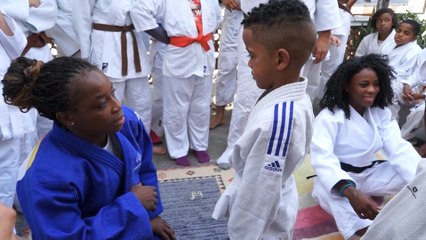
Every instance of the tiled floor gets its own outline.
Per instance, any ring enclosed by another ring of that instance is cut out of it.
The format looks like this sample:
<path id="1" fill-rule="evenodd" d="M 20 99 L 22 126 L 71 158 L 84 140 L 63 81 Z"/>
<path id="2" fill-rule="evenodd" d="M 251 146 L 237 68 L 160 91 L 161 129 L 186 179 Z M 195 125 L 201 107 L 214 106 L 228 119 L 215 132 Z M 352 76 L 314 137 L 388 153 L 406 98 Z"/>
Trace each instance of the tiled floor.
<path id="1" fill-rule="evenodd" d="M 209 143 L 208 152 L 210 156 L 211 160 L 210 161 L 211 163 L 216 162 L 216 160 L 222 153 L 226 149 L 227 137 L 229 127 L 229 123 L 231 116 L 231 109 L 227 109 L 225 112 L 225 124 L 214 129 L 210 130 L 209 137 Z M 178 167 L 175 162 L 171 160 L 168 154 L 164 155 L 154 155 L 153 160 L 157 168 L 157 169 L 174 168 Z M 190 152 L 188 155 L 190 159 L 191 165 L 199 165 L 193 154 Z M 214 110 L 212 110 L 212 114 L 214 114 Z"/>

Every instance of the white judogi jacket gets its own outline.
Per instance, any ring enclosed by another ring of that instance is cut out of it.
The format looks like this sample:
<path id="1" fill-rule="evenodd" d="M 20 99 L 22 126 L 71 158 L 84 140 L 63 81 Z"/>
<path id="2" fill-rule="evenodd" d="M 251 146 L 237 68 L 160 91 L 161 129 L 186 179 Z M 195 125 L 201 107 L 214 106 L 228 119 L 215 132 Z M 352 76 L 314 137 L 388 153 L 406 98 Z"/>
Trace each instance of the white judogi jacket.
<path id="1" fill-rule="evenodd" d="M 362 167 L 370 165 L 375 159 L 374 154 L 383 149 L 385 153 L 388 157 L 388 161 L 401 176 L 406 183 L 410 182 L 414 177 L 420 157 L 409 142 L 401 138 L 401 134 L 397 122 L 392 118 L 391 113 L 387 108 L 381 109 L 377 107 L 365 109 L 364 117 L 360 115 L 357 111 L 350 107 L 350 119 L 346 119 L 343 109 L 336 109 L 334 113 L 327 109 L 323 109 L 316 118 L 314 124 L 314 132 L 311 145 L 311 162 L 318 179 L 329 193 L 334 192 L 333 188 L 340 180 L 347 179 L 354 181 L 350 174 L 341 168 L 340 163 L 341 162 L 357 167 Z"/>
<path id="2" fill-rule="evenodd" d="M 389 54 L 390 51 L 395 48 L 396 44 L 394 40 L 395 32 L 393 29 L 391 33 L 379 46 L 378 37 L 379 32 L 375 32 L 368 35 L 363 38 L 356 51 L 355 56 L 358 57 L 366 55 L 371 53 L 382 54 Z"/>
<path id="3" fill-rule="evenodd" d="M 190 5 L 187 1 L 166 0 L 162 1 L 154 0 L 134 0 L 134 5 L 131 9 L 131 14 L 135 27 L 138 32 L 158 28 L 158 22 L 164 23 L 163 26 L 169 37 L 180 36 L 197 37 L 198 34 L 193 14 Z M 214 66 L 214 51 L 213 40 L 209 41 L 210 50 L 206 53 L 200 44 L 194 43 L 186 47 L 178 47 L 168 44 L 166 47 L 163 60 L 163 75 L 170 77 L 185 78 L 194 75 L 201 77 L 213 74 Z M 220 8 L 217 0 L 201 0 L 201 4 L 203 31 L 203 35 L 214 32 L 219 25 L 221 18 Z"/>
<path id="4" fill-rule="evenodd" d="M 420 46 L 418 45 L 416 41 L 413 41 L 408 43 L 401 46 L 395 48 L 388 53 L 389 59 L 389 65 L 394 68 L 396 79 L 400 82 L 406 79 L 413 75 L 416 65 L 419 54 L 421 50 Z"/>
<path id="5" fill-rule="evenodd" d="M 310 100 L 306 93 L 307 80 L 303 79 L 302 81 L 285 85 L 267 94 L 257 103 L 250 114 L 244 133 L 236 143 L 231 156 L 231 163 L 235 171 L 233 181 L 221 196 L 216 205 L 212 216 L 216 219 L 223 217 L 228 217 L 228 232 L 230 239 L 291 239 L 298 207 L 298 196 L 296 186 L 292 174 L 304 158 L 308 150 L 312 132 L 313 111 Z"/>
<path id="6" fill-rule="evenodd" d="M 409 183 L 407 187 L 403 189 L 385 205 L 368 229 L 367 233 L 360 239 L 367 240 L 389 240 L 412 239 L 423 239 L 426 235 L 426 203 L 426 161 L 422 160 L 419 164 L 416 176 L 413 181 Z"/>
<path id="7" fill-rule="evenodd" d="M 47 30 L 53 27 L 56 21 L 58 11 L 57 6 L 56 0 L 44 0 L 40 2 L 40 6 L 36 8 L 34 7 L 28 8 L 28 1 L 23 2 L 19 5 L 14 4 L 14 7 L 20 7 L 18 8 L 28 9 L 28 14 L 26 14 L 27 18 L 22 18 L 22 16 L 15 18 L 21 27 L 27 38 L 33 33 L 39 33 Z M 50 48 L 47 44 L 43 47 L 39 48 L 31 48 L 24 56 L 31 59 L 36 59 L 41 61 L 46 62 L 50 61 L 53 57 L 51 53 Z M 19 14 L 23 11 L 22 10 L 18 10 Z M 15 16 L 12 13 L 11 16 Z M 12 10 L 15 11 L 15 9 Z M 5 12 L 8 13 L 8 11 Z"/>
<path id="8" fill-rule="evenodd" d="M 65 56 L 71 56 L 77 52 L 80 48 L 79 45 L 79 41 L 77 36 L 72 25 L 72 16 L 73 0 L 57 0 L 58 10 L 57 22 L 52 28 L 46 31 L 47 34 L 54 39 L 59 48 Z"/>
<path id="9" fill-rule="evenodd" d="M 426 49 L 423 49 L 418 53 L 416 65 L 413 74 L 409 76 L 405 79 L 401 79 L 403 83 L 405 83 L 409 85 L 413 88 L 418 86 L 421 85 L 425 85 L 426 83 Z"/>
<path id="10" fill-rule="evenodd" d="M 130 16 L 131 4 L 132 0 L 114 1 L 116 0 L 74 0 L 73 11 L 73 17 L 72 24 L 80 42 L 81 53 L 81 57 L 88 60 L 100 69 L 110 78 L 116 79 L 116 81 L 123 81 L 126 79 L 145 77 L 149 75 L 151 69 L 148 58 L 146 46 L 142 35 L 136 34 L 137 41 L 142 71 L 137 73 L 135 69 L 133 53 L 133 44 L 132 37 L 130 32 L 126 32 L 127 47 L 128 73 L 126 76 L 122 76 L 121 43 L 121 32 L 108 32 L 97 30 L 92 30 L 92 23 L 122 26 L 128 26 L 132 24 L 136 25 L 132 20 Z M 136 20 L 139 21 L 146 21 L 144 20 Z"/>
<path id="11" fill-rule="evenodd" d="M 13 138 L 18 138 L 24 136 L 24 134 L 31 132 L 35 132 L 35 127 L 36 111 L 33 110 L 27 113 L 22 113 L 17 107 L 6 104 L 2 98 L 0 101 L 0 140 L 7 140 Z M 13 36 L 7 36 L 0 30 L 0 78 L 2 80 L 12 60 L 19 57 L 27 42 L 25 35 L 18 24 L 11 18 L 6 15 L 5 17 L 8 24 L 14 34 Z M 0 92 L 3 92 L 3 85 L 0 81 Z M 0 11 L 3 6 L 2 4 Z"/>

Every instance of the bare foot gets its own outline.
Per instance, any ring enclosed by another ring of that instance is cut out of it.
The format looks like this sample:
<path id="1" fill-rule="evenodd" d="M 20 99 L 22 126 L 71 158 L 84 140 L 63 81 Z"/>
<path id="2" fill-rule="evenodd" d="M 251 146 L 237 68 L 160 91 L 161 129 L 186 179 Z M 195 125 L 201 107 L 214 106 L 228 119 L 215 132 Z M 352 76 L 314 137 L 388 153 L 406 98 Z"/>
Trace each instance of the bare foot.
<path id="1" fill-rule="evenodd" d="M 212 120 L 211 118 L 209 129 L 211 130 L 224 124 L 224 116 L 225 106 L 216 106 L 216 113 L 213 118 Z"/>
<path id="2" fill-rule="evenodd" d="M 164 147 L 160 146 L 153 146 L 153 150 L 152 150 L 154 155 L 164 155 L 168 152 L 167 151 Z"/>

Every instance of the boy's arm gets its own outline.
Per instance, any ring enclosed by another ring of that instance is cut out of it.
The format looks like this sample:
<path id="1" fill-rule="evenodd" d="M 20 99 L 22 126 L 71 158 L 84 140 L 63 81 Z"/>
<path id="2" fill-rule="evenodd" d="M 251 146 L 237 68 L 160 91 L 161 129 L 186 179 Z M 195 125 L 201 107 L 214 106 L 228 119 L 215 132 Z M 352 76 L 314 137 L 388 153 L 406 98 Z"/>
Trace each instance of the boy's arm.
<path id="1" fill-rule="evenodd" d="M 331 30 L 340 26 L 341 24 L 339 21 L 335 21 L 335 19 L 340 19 L 339 7 L 337 1 L 333 0 L 316 0 L 315 9 L 309 9 L 310 11 L 316 11 L 313 13 L 311 12 L 311 16 L 313 15 L 314 19 L 313 18 L 318 34 L 318 38 L 314 47 L 313 52 L 314 59 L 314 63 L 319 63 L 324 59 L 327 54 L 329 47 L 329 41 Z"/>
<path id="2" fill-rule="evenodd" d="M 18 24 L 10 17 L 3 14 L 0 10 L 0 45 L 6 53 L 10 59 L 14 59 L 20 56 L 27 43 L 27 40 L 25 35 L 22 31 Z"/>
<path id="3" fill-rule="evenodd" d="M 130 11 L 131 18 L 137 32 L 141 32 L 144 31 L 156 39 L 164 43 L 169 44 L 169 39 L 167 33 L 165 29 L 160 23 L 162 22 L 163 14 L 164 10 L 163 1 L 143 0 L 135 0 L 132 7 Z"/>
<path id="4" fill-rule="evenodd" d="M 314 63 L 318 63 L 322 61 L 323 61 L 326 56 L 330 46 L 330 41 L 331 31 L 329 30 L 324 31 L 318 32 L 318 36 L 312 53 L 314 58 Z"/>
<path id="5" fill-rule="evenodd" d="M 238 193 L 231 209 L 228 221 L 228 232 L 230 239 L 260 239 L 264 230 L 266 223 L 272 212 L 275 213 L 279 205 L 279 201 L 281 196 L 282 176 L 283 171 L 278 171 L 266 170 L 264 165 L 273 163 L 282 169 L 285 161 L 285 157 L 275 156 L 271 156 L 266 153 L 269 135 L 268 132 L 260 129 L 253 131 L 244 139 L 251 139 L 253 144 L 249 146 L 245 145 L 237 146 L 237 148 L 241 148 L 242 155 L 247 149 L 249 152 L 243 161 L 243 173 L 242 182 L 239 188 Z M 235 163 L 238 167 L 239 163 L 232 162 Z"/>

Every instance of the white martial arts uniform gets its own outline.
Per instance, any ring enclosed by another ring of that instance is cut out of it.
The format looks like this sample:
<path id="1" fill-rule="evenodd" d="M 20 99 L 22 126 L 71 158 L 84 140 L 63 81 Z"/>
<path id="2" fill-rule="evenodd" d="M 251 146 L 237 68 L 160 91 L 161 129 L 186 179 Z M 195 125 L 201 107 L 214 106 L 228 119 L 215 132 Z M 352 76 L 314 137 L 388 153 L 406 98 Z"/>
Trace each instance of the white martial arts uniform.
<path id="1" fill-rule="evenodd" d="M 392 31 L 387 38 L 383 41 L 379 41 L 378 38 L 379 33 L 378 32 L 374 32 L 370 34 L 369 34 L 362 39 L 356 51 L 355 56 L 358 57 L 373 53 L 388 55 L 391 50 L 395 48 L 396 44 L 394 38 L 395 34 L 395 30 L 392 30 Z"/>
<path id="2" fill-rule="evenodd" d="M 213 41 L 209 39 L 208 44 L 211 50 L 205 51 L 201 45 L 195 42 L 185 47 L 178 47 L 171 44 L 167 45 L 164 53 L 163 66 L 164 81 L 168 84 L 163 84 L 164 108 L 163 114 L 165 135 L 170 156 L 175 159 L 188 155 L 189 148 L 199 151 L 207 150 L 208 142 L 210 111 L 210 102 L 212 78 L 214 67 L 214 52 Z M 158 1 L 154 0 L 136 0 L 131 12 L 137 32 L 158 28 L 158 22 L 163 22 L 163 27 L 169 37 L 197 37 L 198 33 L 193 13 L 189 2 L 181 2 L 173 0 Z M 221 20 L 220 8 L 217 0 L 201 0 L 202 26 L 204 36 L 215 31 Z"/>
<path id="3" fill-rule="evenodd" d="M 72 16 L 73 0 L 56 0 L 58 8 L 58 14 L 56 24 L 50 29 L 46 31 L 49 36 L 53 38 L 57 46 L 58 54 L 59 57 L 64 56 L 72 56 L 78 52 L 80 48 L 78 38 L 76 34 L 72 25 Z"/>
<path id="4" fill-rule="evenodd" d="M 27 38 L 34 33 L 40 33 L 53 27 L 56 21 L 57 15 L 57 5 L 55 0 L 46 0 L 40 1 L 40 5 L 37 7 L 29 7 L 28 1 L 17 0 L 19 1 L 6 1 L 5 8 L 5 13 L 9 15 L 16 20 L 16 21 L 21 27 Z M 44 62 L 50 61 L 53 57 L 50 50 L 50 46 L 46 44 L 46 45 L 40 48 L 32 47 L 24 56 L 30 59 L 35 59 Z M 53 122 L 43 117 L 37 115 L 37 131 L 38 137 L 41 137 L 48 133 L 52 127 Z"/>
<path id="5" fill-rule="evenodd" d="M 376 217 L 366 233 L 361 239 L 366 240 L 399 240 L 403 239 L 420 240 L 425 238 L 426 234 L 426 181 L 426 161 L 422 160 L 419 164 L 415 178 L 393 198 L 385 206 Z"/>
<path id="6" fill-rule="evenodd" d="M 238 67 L 237 88 L 234 101 L 232 114 L 227 141 L 227 147 L 217 160 L 217 163 L 229 163 L 230 154 L 235 143 L 241 135 L 244 130 L 249 114 L 262 91 L 256 85 L 251 73 L 251 70 L 248 66 L 249 55 L 245 47 L 242 37 L 243 27 L 241 26 L 239 35 L 238 54 Z M 334 20 L 339 18 L 339 11 L 337 1 L 333 0 L 303 0 L 309 9 L 311 18 L 315 23 L 317 31 L 323 31 L 332 29 L 340 26 L 340 22 Z M 318 92 L 320 64 L 313 64 L 309 58 L 304 68 L 305 72 L 304 76 L 311 75 L 313 78 L 306 77 L 309 79 L 307 91 L 308 95 L 312 96 L 312 92 Z M 257 6 L 262 3 L 268 2 L 264 0 L 248 0 L 241 2 L 241 8 L 243 12 L 248 13 L 252 8 Z M 311 74 L 307 74 L 308 70 L 312 70 Z"/>
<path id="7" fill-rule="evenodd" d="M 73 27 L 79 39 L 81 48 L 81 57 L 88 60 L 99 68 L 111 81 L 116 90 L 115 95 L 120 102 L 123 102 L 137 112 L 141 118 L 146 129 L 150 129 L 151 119 L 152 100 L 148 80 L 151 68 L 149 62 L 145 41 L 142 37 L 148 37 L 140 34 L 135 34 L 140 61 L 141 71 L 137 72 L 135 64 L 133 38 L 130 30 L 125 32 L 127 53 L 127 75 L 123 76 L 122 67 L 122 54 L 121 31 L 114 32 L 98 30 L 93 29 L 92 23 L 119 26 L 129 26 L 133 24 L 130 14 L 131 6 L 133 0 L 116 1 L 112 0 L 74 0 L 73 13 Z"/>
<path id="8" fill-rule="evenodd" d="M 153 38 L 151 41 L 150 49 L 149 53 L 151 66 L 152 66 L 151 75 L 153 82 L 153 98 L 152 111 L 151 130 L 155 132 L 159 136 L 164 136 L 163 121 L 163 104 L 164 106 L 163 97 L 163 77 L 164 79 L 163 72 L 163 62 L 164 52 L 166 48 L 166 44 L 163 43 Z"/>
<path id="9" fill-rule="evenodd" d="M 215 105 L 220 106 L 225 106 L 233 101 L 237 85 L 237 74 L 238 52 L 238 39 L 239 31 L 243 17 L 243 12 L 239 10 L 235 10 L 231 11 L 225 8 L 224 11 L 224 17 L 220 39 L 218 62 L 218 69 L 216 81 L 215 100 Z"/>
<path id="10" fill-rule="evenodd" d="M 395 48 L 388 53 L 389 61 L 389 66 L 391 66 L 395 72 L 395 79 L 392 80 L 392 87 L 394 94 L 394 101 L 393 105 L 389 107 L 393 115 L 398 122 L 399 120 L 399 113 L 401 106 L 399 105 L 408 105 L 402 98 L 403 84 L 404 81 L 414 74 L 419 53 L 422 51 L 416 40 L 408 43 L 401 46 Z"/>
<path id="11" fill-rule="evenodd" d="M 37 112 L 33 110 L 23 114 L 16 106 L 7 105 L 2 98 L 0 101 L 0 188 L 0 202 L 8 207 L 12 207 L 16 190 L 16 182 L 20 165 L 25 159 L 32 149 L 36 141 L 36 130 L 35 126 L 36 122 Z M 0 29 L 0 78 L 2 80 L 12 60 L 20 56 L 27 42 L 26 37 L 18 24 L 10 17 L 5 15 L 7 24 L 13 32 L 13 36 L 6 35 Z M 0 93 L 3 93 L 3 85 L 0 81 Z M 2 11 L 3 4 L 0 8 L 0 15 Z M 28 1 L 26 5 L 28 9 Z"/>
<path id="12" fill-rule="evenodd" d="M 329 55 L 328 59 L 323 60 L 321 64 L 321 72 L 320 83 L 318 91 L 318 97 L 321 98 L 324 94 L 324 87 L 330 77 L 337 68 L 344 60 L 348 38 L 350 33 L 351 24 L 352 16 L 349 12 L 339 8 L 340 18 L 342 25 L 339 27 L 331 30 L 331 34 L 338 38 L 340 41 L 340 46 L 330 44 Z"/>
<path id="13" fill-rule="evenodd" d="M 292 174 L 302 161 L 308 150 L 312 132 L 313 114 L 311 102 L 306 93 L 307 80 L 303 79 L 298 82 L 285 85 L 270 92 L 258 101 L 250 114 L 244 133 L 236 143 L 232 153 L 231 163 L 235 171 L 233 181 L 221 196 L 216 205 L 212 216 L 216 219 L 224 217 L 228 217 L 228 232 L 230 239 L 247 240 L 261 239 L 265 240 L 280 239 L 292 239 L 292 235 L 298 207 L 298 195 L 294 179 Z"/>
<path id="14" fill-rule="evenodd" d="M 418 138 L 422 140 L 422 141 L 426 141 L 426 130 L 424 124 L 425 101 L 422 101 L 414 106 L 410 111 L 405 123 L 401 128 L 401 133 L 403 138 L 409 140 L 414 138 Z M 423 89 L 426 85 L 426 49 L 423 49 L 419 54 L 414 74 L 407 79 L 402 82 L 407 84 L 412 88 L 414 92 L 421 93 L 425 94 Z"/>
<path id="15" fill-rule="evenodd" d="M 372 220 L 359 218 L 346 197 L 341 197 L 333 187 L 341 180 L 350 180 L 355 183 L 357 189 L 370 196 L 383 196 L 396 193 L 414 178 L 417 166 L 421 158 L 410 143 L 402 139 L 398 125 L 387 108 L 381 109 L 377 107 L 365 109 L 363 117 L 350 106 L 350 119 L 346 118 L 343 110 L 335 109 L 333 114 L 329 109 L 323 109 L 316 118 L 314 124 L 314 131 L 311 146 L 311 162 L 317 176 L 314 180 L 313 195 L 319 202 L 322 208 L 333 215 L 339 230 L 346 239 L 352 236 L 357 231 L 370 225 Z M 382 149 L 388 157 L 388 161 L 373 166 L 359 173 L 347 172 L 342 169 L 341 162 L 356 167 L 363 167 L 371 165 L 375 159 L 374 154 Z"/>

